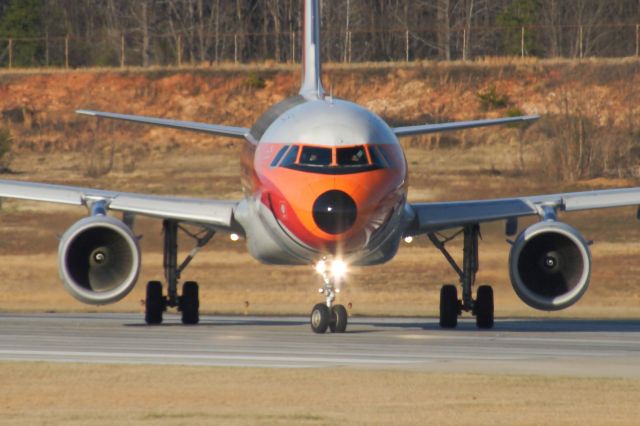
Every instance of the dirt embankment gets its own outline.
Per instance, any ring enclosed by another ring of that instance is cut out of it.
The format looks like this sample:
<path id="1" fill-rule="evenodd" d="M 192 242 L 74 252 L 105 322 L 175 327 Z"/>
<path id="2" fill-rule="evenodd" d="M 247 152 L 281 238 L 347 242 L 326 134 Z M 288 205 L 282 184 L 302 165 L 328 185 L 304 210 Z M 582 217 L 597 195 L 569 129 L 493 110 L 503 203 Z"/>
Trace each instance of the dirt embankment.
<path id="1" fill-rule="evenodd" d="M 595 60 L 582 62 L 562 61 L 493 62 L 483 63 L 427 63 L 404 65 L 381 64 L 326 67 L 325 86 L 337 96 L 361 103 L 395 124 L 414 123 L 499 116 L 516 112 L 558 115 L 568 112 L 586 117 L 595 125 L 617 128 L 633 135 L 639 127 L 640 60 Z M 0 74 L 0 115 L 3 127 L 11 128 L 18 150 L 75 150 L 93 141 L 97 131 L 112 135 L 123 128 L 96 124 L 95 120 L 74 114 L 74 109 L 81 108 L 159 116 L 190 120 L 248 126 L 272 104 L 296 93 L 299 82 L 298 67 L 263 67 L 251 67 L 168 70 L 89 70 L 62 72 L 23 73 L 17 72 Z M 210 146 L 211 138 L 202 135 L 174 132 L 130 125 L 126 130 L 129 137 L 152 146 L 177 145 L 187 147 Z M 490 132 L 501 139 L 502 130 Z"/>

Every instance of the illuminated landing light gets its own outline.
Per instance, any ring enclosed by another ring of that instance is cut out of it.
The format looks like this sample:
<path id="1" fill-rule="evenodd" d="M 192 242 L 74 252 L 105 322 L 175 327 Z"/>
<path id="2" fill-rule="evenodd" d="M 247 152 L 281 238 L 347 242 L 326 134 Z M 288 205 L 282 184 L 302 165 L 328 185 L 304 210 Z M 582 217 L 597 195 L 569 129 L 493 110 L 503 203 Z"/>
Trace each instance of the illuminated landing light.
<path id="1" fill-rule="evenodd" d="M 345 262 L 341 260 L 336 260 L 332 262 L 331 267 L 331 272 L 332 276 L 336 279 L 340 279 L 344 277 L 346 275 L 347 271 L 347 266 Z"/>
<path id="2" fill-rule="evenodd" d="M 342 280 L 347 275 L 348 269 L 347 264 L 343 261 L 338 259 L 336 260 L 324 260 L 324 259 L 317 262 L 314 267 L 315 271 L 319 274 L 322 275 L 325 280 L 332 278 L 335 280 Z"/>
<path id="3" fill-rule="evenodd" d="M 238 241 L 240 238 L 238 234 L 232 233 L 230 236 L 230 240 L 234 242 Z"/>
<path id="4" fill-rule="evenodd" d="M 409 244 L 413 242 L 413 236 L 406 236 L 404 239 L 405 243 Z"/>

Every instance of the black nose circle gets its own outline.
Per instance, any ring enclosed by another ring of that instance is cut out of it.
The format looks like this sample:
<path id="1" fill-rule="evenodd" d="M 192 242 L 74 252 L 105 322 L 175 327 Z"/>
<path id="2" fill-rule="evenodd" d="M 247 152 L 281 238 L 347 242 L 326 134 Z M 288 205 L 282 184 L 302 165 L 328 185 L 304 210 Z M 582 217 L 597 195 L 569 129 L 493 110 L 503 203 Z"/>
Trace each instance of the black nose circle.
<path id="1" fill-rule="evenodd" d="M 314 203 L 312 212 L 314 220 L 320 229 L 330 234 L 339 234 L 345 232 L 351 228 L 356 221 L 357 213 L 357 208 L 355 202 L 349 195 L 342 191 L 338 190 L 331 190 L 320 195 Z"/>

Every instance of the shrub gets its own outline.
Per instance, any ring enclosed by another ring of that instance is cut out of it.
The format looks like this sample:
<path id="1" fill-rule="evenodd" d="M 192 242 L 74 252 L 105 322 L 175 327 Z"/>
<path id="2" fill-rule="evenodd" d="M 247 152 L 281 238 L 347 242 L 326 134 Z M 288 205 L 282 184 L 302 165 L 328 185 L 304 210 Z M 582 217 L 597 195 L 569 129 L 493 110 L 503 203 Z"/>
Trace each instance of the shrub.
<path id="1" fill-rule="evenodd" d="M 477 92 L 476 96 L 479 100 L 481 104 L 482 109 L 486 111 L 487 110 L 503 108 L 507 106 L 509 102 L 508 96 L 498 93 L 495 86 L 492 86 L 487 89 Z"/>
<path id="2" fill-rule="evenodd" d="M 0 128 L 0 173 L 5 173 L 10 171 L 9 166 L 11 162 L 12 158 L 12 153 L 13 139 L 9 130 L 5 128 Z"/>
<path id="3" fill-rule="evenodd" d="M 245 83 L 245 87 L 256 90 L 257 89 L 261 89 L 265 88 L 265 80 L 254 72 L 250 72 L 247 76 Z"/>

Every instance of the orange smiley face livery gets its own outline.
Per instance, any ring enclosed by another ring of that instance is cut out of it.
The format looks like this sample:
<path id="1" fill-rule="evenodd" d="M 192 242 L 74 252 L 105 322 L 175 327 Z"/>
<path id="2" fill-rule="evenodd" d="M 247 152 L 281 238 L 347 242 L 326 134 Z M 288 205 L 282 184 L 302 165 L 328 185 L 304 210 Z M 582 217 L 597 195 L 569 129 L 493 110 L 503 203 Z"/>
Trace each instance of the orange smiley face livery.
<path id="1" fill-rule="evenodd" d="M 394 145 L 365 145 L 345 147 L 326 147 L 322 146 L 266 144 L 258 148 L 256 158 L 258 174 L 262 185 L 261 200 L 273 213 L 279 222 L 290 234 L 309 247 L 321 251 L 334 252 L 339 249 L 346 252 L 363 248 L 373 233 L 380 228 L 391 214 L 392 210 L 403 199 L 404 165 L 400 152 L 394 152 Z"/>

